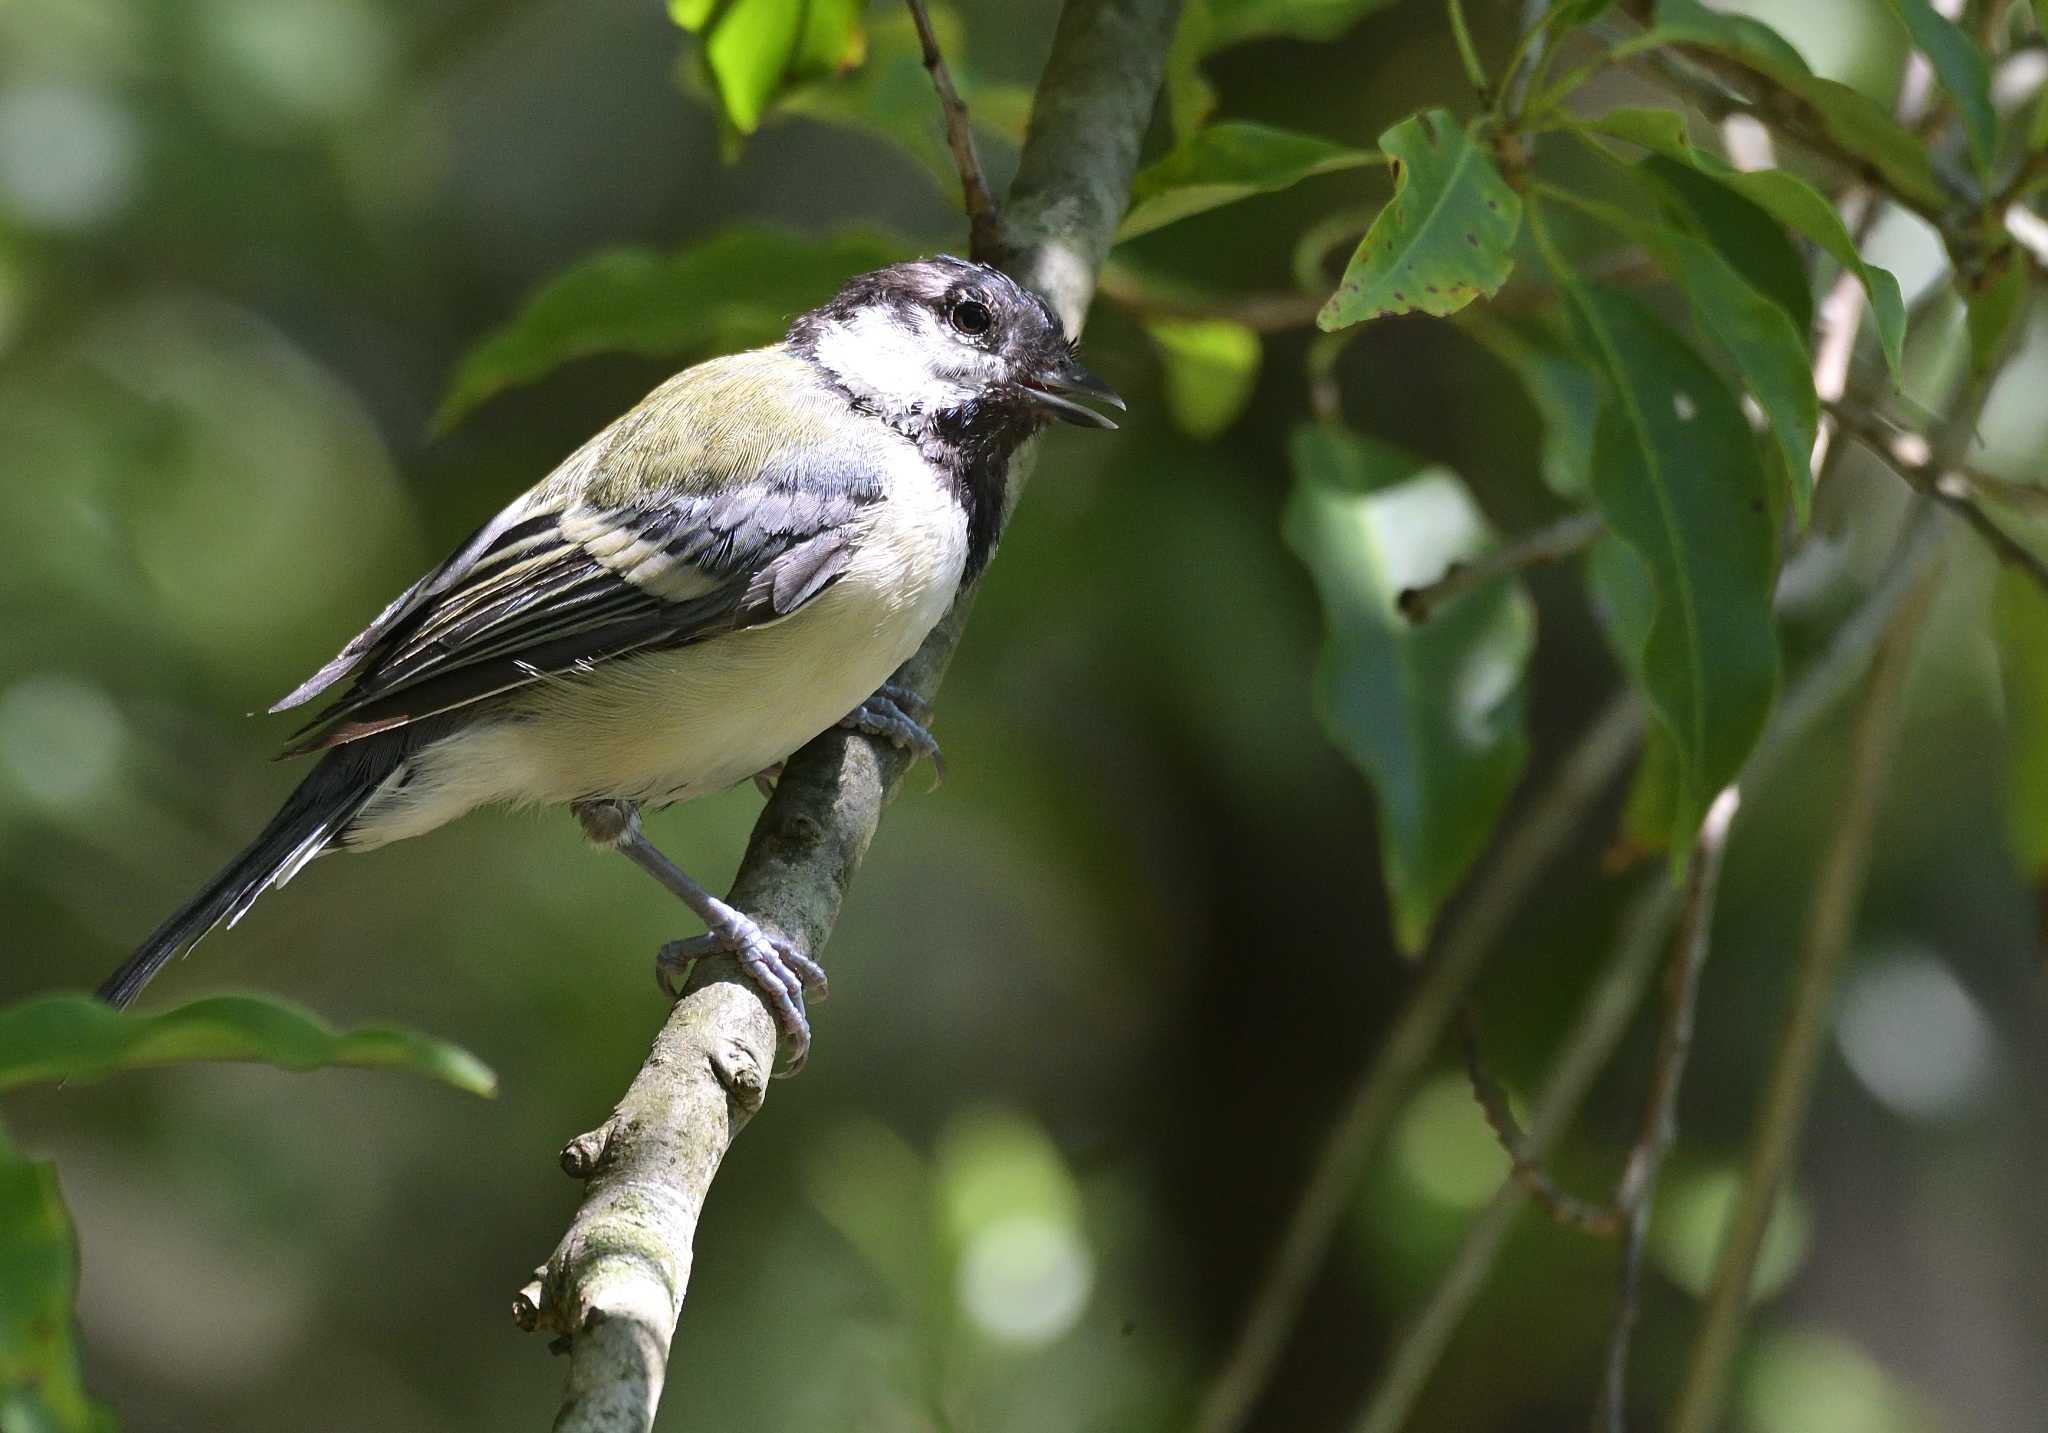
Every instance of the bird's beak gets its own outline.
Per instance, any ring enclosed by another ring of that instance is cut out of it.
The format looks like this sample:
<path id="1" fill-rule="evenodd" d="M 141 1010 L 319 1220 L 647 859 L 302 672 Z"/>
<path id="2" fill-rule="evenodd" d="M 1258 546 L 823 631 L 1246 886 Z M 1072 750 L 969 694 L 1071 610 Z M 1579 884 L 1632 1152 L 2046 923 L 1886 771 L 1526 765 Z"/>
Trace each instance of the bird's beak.
<path id="1" fill-rule="evenodd" d="M 1025 379 L 1023 386 L 1026 398 L 1062 421 L 1110 430 L 1118 428 L 1117 423 L 1105 415 L 1075 400 L 1075 395 L 1092 399 L 1123 411 L 1127 404 L 1105 382 L 1073 359 L 1067 357 L 1051 369 Z"/>

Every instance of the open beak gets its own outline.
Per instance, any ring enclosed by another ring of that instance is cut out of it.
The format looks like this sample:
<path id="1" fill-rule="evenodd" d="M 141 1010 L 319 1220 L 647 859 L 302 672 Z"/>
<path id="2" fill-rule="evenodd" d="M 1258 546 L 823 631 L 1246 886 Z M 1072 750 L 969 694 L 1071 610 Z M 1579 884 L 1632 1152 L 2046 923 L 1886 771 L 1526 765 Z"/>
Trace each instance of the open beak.
<path id="1" fill-rule="evenodd" d="M 1026 397 L 1061 421 L 1111 430 L 1119 426 L 1112 419 L 1076 400 L 1077 396 L 1091 399 L 1123 411 L 1127 404 L 1105 382 L 1074 360 L 1068 358 L 1053 369 L 1026 379 L 1023 385 Z"/>

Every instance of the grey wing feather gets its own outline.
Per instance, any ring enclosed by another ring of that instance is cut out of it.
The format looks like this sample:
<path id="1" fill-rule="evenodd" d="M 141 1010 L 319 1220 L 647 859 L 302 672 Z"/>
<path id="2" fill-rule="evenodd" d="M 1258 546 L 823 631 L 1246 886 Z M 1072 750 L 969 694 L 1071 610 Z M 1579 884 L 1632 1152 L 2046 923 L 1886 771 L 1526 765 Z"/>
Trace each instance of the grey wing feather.
<path id="1" fill-rule="evenodd" d="M 637 651 L 676 645 L 788 616 L 829 586 L 844 570 L 854 549 L 858 511 L 883 495 L 872 475 L 775 470 L 714 493 L 666 493 L 647 506 L 587 507 L 523 518 L 516 504 L 405 595 L 279 708 L 300 703 L 351 673 L 354 684 L 287 747 L 288 756 L 340 744 L 559 673 Z"/>

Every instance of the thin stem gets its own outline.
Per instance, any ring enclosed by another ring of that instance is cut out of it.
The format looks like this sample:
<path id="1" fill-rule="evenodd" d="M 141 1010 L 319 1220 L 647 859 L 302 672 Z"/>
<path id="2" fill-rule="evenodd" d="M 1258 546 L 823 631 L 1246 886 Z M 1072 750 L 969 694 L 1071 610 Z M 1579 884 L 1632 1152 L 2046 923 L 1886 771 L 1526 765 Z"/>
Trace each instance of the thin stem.
<path id="1" fill-rule="evenodd" d="M 1483 1060 L 1475 1008 L 1468 1003 L 1460 1015 L 1460 1036 L 1469 1080 L 1486 1119 L 1509 1156 L 1513 1175 L 1528 1195 L 1560 1225 L 1598 1236 L 1611 1236 L 1620 1230 L 1618 1213 L 1611 1204 L 1594 1204 L 1568 1192 L 1550 1175 L 1512 1109 L 1510 1097 Z"/>
<path id="2" fill-rule="evenodd" d="M 1623 918 L 1613 955 L 1584 1000 L 1537 1102 L 1526 1139 L 1529 1152 L 1540 1159 L 1568 1125 L 1640 1007 L 1677 900 L 1677 887 L 1660 874 L 1651 876 Z M 1509 1177 L 1477 1217 L 1426 1302 L 1402 1331 L 1355 1424 L 1358 1433 L 1396 1433 L 1405 1423 L 1456 1328 L 1481 1289 L 1515 1217 L 1530 1196 L 1520 1179 Z"/>
<path id="3" fill-rule="evenodd" d="M 1658 1175 L 1676 1135 L 1677 1098 L 1692 1043 L 1699 981 L 1708 952 L 1716 897 L 1728 834 L 1740 802 L 1738 787 L 1725 787 L 1709 808 L 1689 860 L 1685 901 L 1666 977 L 1663 1012 L 1651 1082 L 1638 1135 L 1615 1191 L 1614 1210 L 1625 1225 L 1617 1307 L 1609 1338 L 1603 1384 L 1593 1426 L 1608 1433 L 1624 1433 L 1630 1342 L 1638 1316 L 1642 1265 Z"/>
<path id="4" fill-rule="evenodd" d="M 1427 622 L 1437 607 L 1461 595 L 1534 566 L 1563 561 L 1589 548 L 1605 528 L 1598 513 L 1577 512 L 1467 562 L 1453 563 L 1441 576 L 1425 585 L 1403 589 L 1397 597 L 1398 610 L 1411 622 L 1418 625 Z"/>
<path id="5" fill-rule="evenodd" d="M 1884 639 L 1850 743 L 1847 781 L 1834 831 L 1815 882 L 1815 891 L 1800 949 L 1797 985 L 1767 1084 L 1739 1198 L 1715 1268 L 1704 1315 L 1670 1427 L 1673 1433 L 1709 1433 L 1718 1424 L 1733 1361 L 1746 1321 L 1755 1263 L 1806 1119 L 1837 980 L 1846 955 L 1865 884 L 1883 789 L 1897 750 L 1904 717 L 1903 696 L 1918 630 L 1931 600 L 1938 568 L 1930 568 L 1898 613 Z"/>
<path id="6" fill-rule="evenodd" d="M 1462 0 L 1446 0 L 1447 12 L 1455 43 L 1468 80 L 1483 102 L 1490 102 L 1489 81 L 1473 41 L 1463 8 Z"/>
<path id="7" fill-rule="evenodd" d="M 969 224 L 969 256 L 986 263 L 999 263 L 1005 251 L 1001 211 L 983 173 L 975 146 L 967 107 L 960 97 L 945 62 L 923 0 L 906 0 L 920 41 L 923 61 L 939 98 L 948 143 L 962 186 L 964 207 Z"/>
<path id="8" fill-rule="evenodd" d="M 1492 951 L 1545 870 L 1577 835 L 1586 814 L 1612 783 L 1640 742 L 1641 716 L 1633 698 L 1619 696 L 1603 709 L 1519 818 L 1507 826 L 1497 853 L 1441 932 L 1436 948 L 1371 1061 L 1362 1071 L 1326 1141 L 1234 1342 L 1193 1421 L 1198 1433 L 1229 1433 L 1244 1426 L 1263 1390 L 1347 1210 L 1366 1164 L 1408 1092 L 1429 1062 L 1486 956 Z"/>

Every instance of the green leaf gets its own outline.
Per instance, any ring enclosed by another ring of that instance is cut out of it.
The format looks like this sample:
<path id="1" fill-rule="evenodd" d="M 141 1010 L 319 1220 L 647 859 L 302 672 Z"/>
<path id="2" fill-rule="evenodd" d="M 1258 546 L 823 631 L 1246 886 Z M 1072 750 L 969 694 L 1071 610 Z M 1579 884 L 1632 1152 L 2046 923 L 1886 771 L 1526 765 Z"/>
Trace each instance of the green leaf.
<path id="1" fill-rule="evenodd" d="M 1366 16 L 1390 5 L 1394 0 L 1211 0 L 1211 51 L 1255 38 L 1282 37 L 1323 42 L 1338 37 Z"/>
<path id="2" fill-rule="evenodd" d="M 1290 444 L 1296 478 L 1283 521 L 1286 540 L 1310 571 L 1322 600 L 1328 636 L 1315 676 L 1317 712 L 1331 739 L 1368 774 L 1377 794 L 1381 853 L 1400 946 L 1420 951 L 1440 908 L 1485 846 L 1525 762 L 1525 671 L 1533 643 L 1533 608 L 1519 584 L 1505 579 L 1448 603 L 1420 627 L 1409 624 L 1395 606 L 1402 589 L 1436 579 L 1453 562 L 1468 560 L 1492 544 L 1485 521 L 1456 476 L 1331 426 L 1298 428 Z"/>
<path id="3" fill-rule="evenodd" d="M 1201 63 L 1214 47 L 1212 43 L 1213 24 L 1207 0 L 1186 0 L 1182 7 L 1173 42 L 1169 48 L 1163 84 L 1172 133 L 1177 141 L 1183 142 L 1209 120 L 1217 105 L 1217 91 L 1201 70 Z"/>
<path id="4" fill-rule="evenodd" d="M 1995 593 L 1995 639 L 2003 678 L 2006 760 L 2006 828 L 2009 845 L 2023 872 L 2036 883 L 2048 878 L 2048 597 L 2020 570 L 2002 566 L 1997 575 Z"/>
<path id="5" fill-rule="evenodd" d="M 1441 317 L 1457 311 L 1479 296 L 1496 294 L 1512 270 L 1512 245 L 1520 223 L 1521 199 L 1505 182 L 1489 156 L 1446 111 L 1438 109 L 1411 116 L 1382 134 L 1380 146 L 1390 159 L 1396 190 L 1351 258 L 1337 289 L 1316 319 L 1326 332 L 1375 317 L 1418 310 Z"/>
<path id="6" fill-rule="evenodd" d="M 1635 172 L 1654 187 L 1669 215 L 1706 241 L 1757 290 L 1785 311 L 1800 334 L 1811 330 L 1815 305 L 1807 264 L 1786 230 L 1769 212 L 1741 194 L 1714 181 L 1694 169 L 1659 154 L 1647 154 L 1635 167 Z"/>
<path id="7" fill-rule="evenodd" d="M 1985 372 L 1996 366 L 2007 350 L 2008 342 L 2028 311 L 2030 268 L 2029 259 L 2010 242 L 1986 261 L 1983 270 L 1966 285 L 1967 322 L 1973 372 Z"/>
<path id="8" fill-rule="evenodd" d="M 1920 50 L 1955 103 L 1965 131 L 1974 165 L 1980 175 L 1987 175 L 1997 155 L 1999 122 L 1991 93 L 1991 71 L 1986 55 L 1966 32 L 1935 10 L 1928 0 L 1890 0 L 1893 9 L 1903 23 L 1915 47 Z"/>
<path id="9" fill-rule="evenodd" d="M 88 994 L 61 992 L 35 997 L 0 1011 L 0 1091 L 44 1080 L 92 1080 L 121 1070 L 195 1060 L 253 1061 L 301 1071 L 333 1065 L 396 1069 L 424 1075 L 478 1095 L 495 1094 L 495 1076 L 470 1053 L 452 1044 L 396 1027 L 366 1026 L 339 1033 L 296 1006 L 249 996 L 211 997 L 153 1014 L 118 1011 Z"/>
<path id="10" fill-rule="evenodd" d="M 849 276 L 906 256 L 907 245 L 873 233 L 853 230 L 816 240 L 777 230 L 748 227 L 726 230 L 674 255 L 662 256 L 643 249 L 608 250 L 583 259 L 541 287 L 512 321 L 480 340 L 463 358 L 434 423 L 443 432 L 480 404 L 508 387 L 533 381 L 568 360 L 610 351 L 669 358 L 772 342 L 784 334 L 791 316 L 830 297 Z"/>
<path id="11" fill-rule="evenodd" d="M 1146 325 L 1163 357 L 1167 408 L 1179 428 L 1197 441 L 1211 441 L 1235 423 L 1250 402 L 1260 362 L 1261 346 L 1258 334 L 1244 325 L 1224 320 L 1158 319 Z"/>
<path id="12" fill-rule="evenodd" d="M 1600 404 L 1598 387 L 1585 362 L 1555 331 L 1537 321 L 1506 319 L 1475 311 L 1464 321 L 1470 334 L 1515 372 L 1544 425 L 1539 468 L 1547 486 L 1560 497 L 1575 501 L 1584 499 L 1590 484 L 1594 436 Z"/>
<path id="13" fill-rule="evenodd" d="M 1569 201 L 1652 252 L 1683 288 L 1697 324 L 1724 348 L 1769 421 L 1767 427 L 1790 479 L 1793 507 L 1802 525 L 1807 518 L 1812 488 L 1810 457 L 1817 437 L 1819 409 L 1807 346 L 1787 314 L 1753 287 L 1713 247 L 1689 234 L 1644 219 L 1636 211 L 1574 195 Z"/>
<path id="14" fill-rule="evenodd" d="M 1643 858 L 1663 852 L 1667 848 L 1676 814 L 1679 791 L 1679 763 L 1668 731 L 1653 722 L 1646 730 L 1643 751 L 1633 774 L 1614 839 L 1601 864 L 1609 871 L 1627 868 Z M 1625 552 L 1619 543 L 1610 539 L 1607 544 Z"/>
<path id="15" fill-rule="evenodd" d="M 677 24 L 700 35 L 705 63 L 727 117 L 741 133 L 752 133 L 780 91 L 787 85 L 858 65 L 866 46 L 859 23 L 865 0 L 683 0 L 670 0 L 669 13 Z"/>
<path id="16" fill-rule="evenodd" d="M 0 1133 L 0 1427 L 11 1433 L 112 1433 L 114 1420 L 86 1396 L 81 1377 L 74 1318 L 78 1271 L 77 1245 L 53 1164 L 22 1159 Z"/>
<path id="17" fill-rule="evenodd" d="M 1873 165 L 1896 191 L 1929 207 L 1943 208 L 1948 200 L 1936 181 L 1924 145 L 1874 100 L 1847 85 L 1815 75 L 1797 50 L 1768 26 L 1746 16 L 1709 9 L 1698 0 L 1658 0 L 1653 27 L 1630 48 L 1661 44 L 1689 44 L 1714 51 L 1765 76 L 1804 102 L 1819 125 L 1841 149 Z"/>
<path id="18" fill-rule="evenodd" d="M 1585 130 L 1614 137 L 1687 165 L 1765 210 L 1781 223 L 1812 240 L 1860 279 L 1868 295 L 1884 355 L 1895 382 L 1899 375 L 1906 321 L 1904 300 L 1896 279 L 1887 270 L 1865 263 L 1833 205 L 1807 182 L 1784 170 L 1739 171 L 1715 155 L 1694 148 L 1686 137 L 1683 119 L 1672 111 L 1652 108 L 1620 108 L 1582 126 Z"/>
<path id="19" fill-rule="evenodd" d="M 1286 189 L 1310 177 L 1355 168 L 1376 162 L 1379 156 L 1317 137 L 1248 122 L 1224 121 L 1203 128 L 1138 173 L 1132 182 L 1130 206 L 1116 234 L 1119 241 L 1149 232 L 1186 217 L 1255 195 Z"/>
<path id="20" fill-rule="evenodd" d="M 1592 493 L 1611 531 L 1647 571 L 1657 595 L 1646 626 L 1639 605 L 1614 613 L 1626 635 L 1619 645 L 1658 722 L 1671 736 L 1681 771 L 1670 844 L 1682 860 L 1713 795 L 1737 773 L 1761 731 L 1775 691 L 1778 655 L 1770 610 L 1777 555 L 1768 478 L 1734 395 L 1683 341 L 1625 295 L 1590 289 L 1562 275 L 1582 345 L 1606 379 L 1610 397 L 1597 434 Z"/>
<path id="21" fill-rule="evenodd" d="M 856 72 L 794 84 L 780 95 L 764 123 L 796 118 L 829 124 L 878 138 L 905 151 L 923 168 L 949 203 L 961 204 L 960 184 L 929 75 L 922 63 L 922 49 L 909 14 L 898 7 L 877 18 L 868 32 L 868 57 Z M 928 13 L 958 89 L 967 103 L 977 141 L 1015 147 L 1021 140 L 1030 104 L 1030 92 L 1018 86 L 979 83 L 967 61 L 966 32 L 954 10 L 934 6 Z"/>

